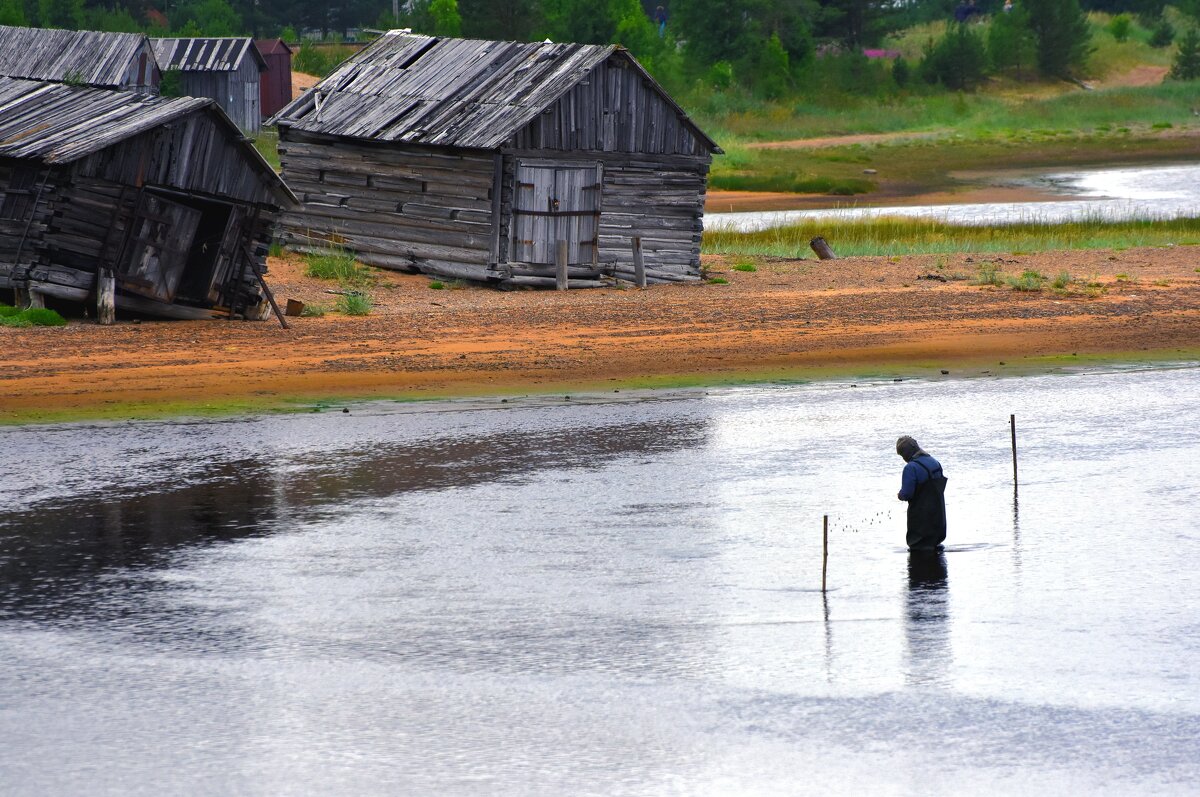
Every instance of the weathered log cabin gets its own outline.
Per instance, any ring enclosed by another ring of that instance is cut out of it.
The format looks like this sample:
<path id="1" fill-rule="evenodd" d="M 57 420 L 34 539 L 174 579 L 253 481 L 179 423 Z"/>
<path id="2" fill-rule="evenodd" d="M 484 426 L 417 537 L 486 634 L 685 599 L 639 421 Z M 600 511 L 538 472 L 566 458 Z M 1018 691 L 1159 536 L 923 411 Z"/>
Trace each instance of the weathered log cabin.
<path id="1" fill-rule="evenodd" d="M 98 280 L 115 281 L 115 308 L 173 318 L 262 317 L 266 312 L 265 258 L 280 211 L 297 200 L 219 107 L 210 99 L 157 97 L 0 77 L 0 289 L 12 289 L 22 304 L 37 303 L 48 297 L 82 303 L 96 299 Z"/>
<path id="2" fill-rule="evenodd" d="M 283 176 L 304 203 L 297 211 L 284 213 L 281 237 L 290 248 L 310 252 L 333 244 L 353 250 L 362 261 L 376 266 L 509 285 L 554 286 L 560 246 L 564 240 L 571 287 L 599 286 L 605 277 L 633 277 L 633 239 L 640 239 L 649 282 L 697 279 L 707 175 L 713 154 L 721 152 L 623 47 L 463 40 L 389 31 L 271 119 L 279 128 Z"/>
<path id="3" fill-rule="evenodd" d="M 12 77 L 132 91 L 136 93 L 153 94 L 158 92 L 160 73 L 150 41 L 144 34 L 77 31 L 0 26 L 0 75 Z"/>
<path id="4" fill-rule="evenodd" d="M 178 71 L 180 78 L 180 95 L 213 98 L 242 131 L 257 132 L 261 126 L 261 74 L 268 66 L 251 38 L 157 38 L 151 40 L 159 67 L 165 71 Z"/>

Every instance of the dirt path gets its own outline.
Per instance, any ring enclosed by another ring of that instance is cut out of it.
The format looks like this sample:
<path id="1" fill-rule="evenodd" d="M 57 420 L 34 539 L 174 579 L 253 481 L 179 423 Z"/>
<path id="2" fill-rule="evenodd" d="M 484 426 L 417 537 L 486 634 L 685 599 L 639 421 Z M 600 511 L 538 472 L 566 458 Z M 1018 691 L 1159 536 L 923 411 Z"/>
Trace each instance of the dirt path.
<path id="1" fill-rule="evenodd" d="M 719 258 L 708 261 L 730 284 L 657 286 L 645 291 L 605 289 L 564 293 L 484 289 L 431 290 L 426 278 L 388 274 L 376 293 L 376 310 L 368 317 L 297 318 L 286 332 L 274 322 L 126 322 L 104 329 L 80 320 L 64 328 L 0 329 L 0 422 L 90 416 L 131 417 L 149 413 L 235 406 L 277 407 L 290 399 L 329 396 L 436 396 L 614 388 L 651 379 L 661 384 L 826 376 L 893 369 L 935 375 L 943 368 L 957 375 L 1044 365 L 1038 358 L 1066 355 L 1066 360 L 1150 350 L 1174 357 L 1197 356 L 1200 340 L 1200 250 L 1180 248 L 990 258 L 1008 274 L 1033 269 L 1052 275 L 1066 271 L 1107 285 L 1098 299 L 975 286 L 960 278 L 977 273 L 981 257 L 849 258 L 835 262 L 763 260 L 754 274 L 728 270 Z M 272 281 L 279 297 L 332 304 L 328 283 L 303 278 L 296 263 L 272 259 Z M 925 273 L 951 277 L 947 282 L 919 278 Z"/>
<path id="2" fill-rule="evenodd" d="M 951 134 L 952 130 L 941 130 L 937 131 L 917 132 L 910 131 L 872 134 L 859 134 L 763 142 L 752 142 L 744 145 L 746 149 L 815 149 L 863 144 L 897 143 L 901 142 L 932 139 Z"/>

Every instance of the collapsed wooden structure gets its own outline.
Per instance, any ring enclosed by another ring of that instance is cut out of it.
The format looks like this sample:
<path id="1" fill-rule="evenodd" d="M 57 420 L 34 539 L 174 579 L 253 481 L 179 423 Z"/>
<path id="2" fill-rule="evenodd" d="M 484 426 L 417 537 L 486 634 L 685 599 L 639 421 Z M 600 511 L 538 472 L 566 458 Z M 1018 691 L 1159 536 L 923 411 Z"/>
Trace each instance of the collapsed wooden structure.
<path id="1" fill-rule="evenodd" d="M 10 288 L 28 303 L 51 297 L 80 302 L 96 298 L 98 280 L 115 278 L 117 308 L 174 318 L 242 317 L 261 318 L 266 312 L 265 258 L 280 210 L 296 203 L 295 197 L 212 99 L 172 99 L 0 77 L 0 289 Z"/>
<path id="2" fill-rule="evenodd" d="M 261 128 L 261 74 L 268 66 L 251 38 L 156 38 L 151 40 L 159 67 L 164 71 L 177 71 L 180 76 L 180 95 L 212 98 L 243 131 L 256 132 Z"/>
<path id="3" fill-rule="evenodd" d="M 4 26 L 0 24 L 0 75 L 12 77 L 132 91 L 138 93 L 153 94 L 158 92 L 160 73 L 150 41 L 144 34 L 57 30 Z"/>
<path id="4" fill-rule="evenodd" d="M 697 279 L 707 175 L 713 154 L 721 151 L 622 47 L 462 40 L 389 31 L 271 119 L 279 128 L 283 177 L 302 199 L 302 207 L 283 216 L 282 238 L 289 247 L 307 252 L 335 245 L 353 250 L 361 260 L 376 266 L 509 285 L 553 286 L 563 243 L 572 287 L 599 286 L 604 278 L 633 276 L 632 241 L 640 238 L 649 282 Z"/>

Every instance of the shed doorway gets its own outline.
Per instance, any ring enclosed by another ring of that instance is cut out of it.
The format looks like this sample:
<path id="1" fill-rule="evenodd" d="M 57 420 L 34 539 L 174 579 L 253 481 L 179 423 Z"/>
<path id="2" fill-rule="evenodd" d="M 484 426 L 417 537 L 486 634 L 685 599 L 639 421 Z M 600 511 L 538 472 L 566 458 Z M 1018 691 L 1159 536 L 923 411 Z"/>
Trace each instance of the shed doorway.
<path id="1" fill-rule="evenodd" d="M 548 265 L 555 264 L 557 241 L 566 240 L 568 245 L 568 265 L 591 264 L 597 256 L 599 220 L 602 188 L 602 164 L 595 162 L 570 162 L 535 160 L 518 160 L 516 165 L 512 231 L 512 262 Z"/>
<path id="2" fill-rule="evenodd" d="M 214 281 L 219 275 L 224 245 L 231 231 L 232 209 L 228 204 L 191 197 L 166 196 L 156 191 L 146 190 L 139 198 L 117 271 L 122 289 L 158 301 L 210 305 L 214 299 Z"/>

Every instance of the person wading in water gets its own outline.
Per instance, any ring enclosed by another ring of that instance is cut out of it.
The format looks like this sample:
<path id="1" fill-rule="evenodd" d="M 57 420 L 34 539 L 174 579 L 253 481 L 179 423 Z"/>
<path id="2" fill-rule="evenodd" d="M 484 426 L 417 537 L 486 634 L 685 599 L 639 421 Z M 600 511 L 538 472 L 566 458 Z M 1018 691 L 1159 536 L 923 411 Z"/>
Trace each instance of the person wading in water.
<path id="1" fill-rule="evenodd" d="M 902 473 L 902 484 L 897 498 L 908 503 L 907 522 L 907 545 L 911 551 L 935 551 L 941 548 L 941 543 L 945 540 L 947 527 L 944 494 L 947 480 L 938 461 L 921 449 L 915 438 L 905 435 L 896 441 L 896 452 L 907 462 Z"/>

